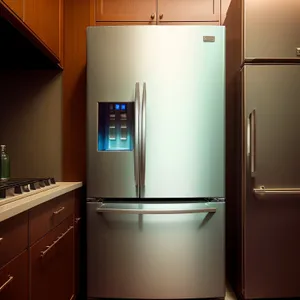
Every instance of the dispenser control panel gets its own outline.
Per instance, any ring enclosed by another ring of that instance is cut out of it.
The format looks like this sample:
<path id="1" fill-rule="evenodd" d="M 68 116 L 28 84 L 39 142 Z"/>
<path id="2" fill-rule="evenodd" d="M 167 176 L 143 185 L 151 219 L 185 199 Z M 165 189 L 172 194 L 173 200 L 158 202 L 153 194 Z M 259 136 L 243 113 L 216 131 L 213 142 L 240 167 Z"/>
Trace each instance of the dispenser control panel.
<path id="1" fill-rule="evenodd" d="M 126 150 L 128 151 L 132 150 L 133 136 L 132 138 L 134 124 L 133 123 L 134 119 L 133 114 L 133 103 L 127 102 L 129 103 L 98 103 L 99 108 L 98 115 L 98 151 L 117 151 Z"/>

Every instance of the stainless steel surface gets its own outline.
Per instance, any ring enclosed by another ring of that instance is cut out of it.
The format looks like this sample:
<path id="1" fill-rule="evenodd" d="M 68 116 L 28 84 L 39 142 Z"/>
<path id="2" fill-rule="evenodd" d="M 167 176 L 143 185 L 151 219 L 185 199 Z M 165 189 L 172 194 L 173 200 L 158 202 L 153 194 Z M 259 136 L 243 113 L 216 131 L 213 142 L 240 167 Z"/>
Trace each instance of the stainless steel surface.
<path id="1" fill-rule="evenodd" d="M 250 160 L 251 176 L 254 177 L 255 175 L 255 164 L 256 166 L 255 160 L 256 142 L 256 130 L 255 132 L 256 126 L 256 112 L 254 108 L 250 114 L 249 113 L 250 125 Z"/>
<path id="2" fill-rule="evenodd" d="M 253 189 L 253 191 L 255 194 L 262 195 L 287 195 L 285 194 L 292 195 L 299 195 L 300 193 L 300 188 L 271 188 L 273 189 L 266 188 L 263 186 L 261 186 L 261 187 Z"/>
<path id="3" fill-rule="evenodd" d="M 139 143 L 140 137 L 140 92 L 139 85 L 140 85 L 137 81 L 135 91 L 135 122 L 134 126 L 135 130 L 134 137 L 134 172 L 135 182 L 136 192 L 136 196 L 139 197 L 140 189 L 140 141 Z"/>
<path id="4" fill-rule="evenodd" d="M 244 97 L 244 113 L 242 121 L 246 123 L 249 115 L 255 108 L 256 112 L 256 168 L 255 177 L 251 178 L 249 155 L 247 162 L 247 170 L 243 170 L 243 177 L 245 181 L 245 196 L 243 200 L 244 211 L 243 236 L 242 244 L 243 252 L 236 252 L 235 257 L 243 257 L 243 261 L 236 261 L 237 265 L 243 263 L 243 273 L 239 275 L 243 278 L 243 283 L 240 291 L 246 299 L 299 297 L 300 293 L 299 279 L 300 275 L 300 263 L 298 259 L 300 248 L 298 237 L 300 222 L 299 216 L 300 204 L 298 191 L 300 179 L 299 167 L 300 139 L 298 132 L 300 125 L 300 86 L 298 80 L 300 73 L 300 65 L 274 65 L 246 65 L 242 70 Z M 233 205 L 239 206 L 240 201 L 238 197 Z M 241 159 L 246 162 L 246 155 Z M 260 190 L 263 185 L 265 190 Z"/>
<path id="5" fill-rule="evenodd" d="M 224 260 L 225 250 L 224 227 L 225 203 L 144 204 L 129 204 L 105 203 L 106 207 L 112 209 L 144 210 L 148 211 L 193 210 L 215 208 L 216 213 L 205 213 L 170 215 L 145 215 L 105 213 L 101 214 L 96 212 L 102 203 L 87 203 L 87 239 L 88 297 L 146 299 L 167 299 L 225 297 L 225 264 Z"/>
<path id="6" fill-rule="evenodd" d="M 99 213 L 108 213 L 129 214 L 179 214 L 184 214 L 205 213 L 214 213 L 216 212 L 216 208 L 209 208 L 189 209 L 166 209 L 160 210 L 156 209 L 152 210 L 146 209 L 137 209 L 117 208 L 107 208 L 106 205 L 103 205 L 98 208 L 95 210 Z"/>
<path id="7" fill-rule="evenodd" d="M 274 59 L 281 58 L 288 59 L 290 58 L 295 59 L 299 58 L 294 50 L 300 46 L 300 21 L 299 17 L 300 5 L 300 1 L 298 0 L 275 1 L 271 0 L 245 0 L 243 3 L 243 8 L 245 13 L 244 18 L 244 51 L 246 59 L 265 58 Z"/>
<path id="8" fill-rule="evenodd" d="M 178 197 L 224 197 L 225 107 L 224 98 L 225 86 L 225 63 L 224 59 L 225 49 L 225 28 L 220 26 L 136 26 L 88 27 L 87 32 L 87 71 L 88 75 L 87 86 L 87 110 L 88 114 L 87 137 L 88 158 L 87 163 L 87 197 L 136 197 L 134 174 L 134 156 L 132 152 L 97 152 L 97 102 L 121 102 L 134 101 L 134 91 L 133 86 L 135 82 L 147 82 L 147 107 L 145 111 L 146 137 L 147 150 L 145 154 L 145 187 L 143 196 L 149 198 Z M 203 36 L 215 36 L 215 43 L 203 42 Z"/>
<path id="9" fill-rule="evenodd" d="M 143 79 L 147 86 L 146 133 L 145 185 L 144 198 L 156 198 L 171 197 L 175 198 L 198 197 L 225 197 L 224 181 L 225 167 L 225 63 L 225 31 L 223 26 L 189 26 L 172 29 L 172 26 L 162 27 L 157 27 L 155 34 L 156 46 L 151 52 L 156 62 L 154 74 L 146 72 Z M 203 41 L 203 36 L 215 36 L 215 43 L 207 43 Z M 152 69 L 153 60 L 146 60 L 148 70 Z"/>
<path id="10" fill-rule="evenodd" d="M 244 75 L 245 113 L 247 117 L 255 109 L 256 120 L 255 125 L 255 137 L 256 141 L 255 152 L 255 161 L 256 165 L 255 172 L 255 179 L 252 183 L 254 188 L 261 186 L 266 186 L 269 188 L 298 188 L 300 180 L 300 162 L 299 158 L 300 148 L 300 137 L 296 128 L 300 128 L 300 86 L 298 80 L 300 77 L 300 65 L 245 65 L 243 72 Z"/>
<path id="11" fill-rule="evenodd" d="M 143 83 L 142 105 L 141 114 L 141 149 L 141 168 L 140 172 L 141 180 L 141 197 L 144 197 L 145 189 L 145 182 L 146 162 L 146 104 L 147 94 L 146 87 L 146 83 Z"/>

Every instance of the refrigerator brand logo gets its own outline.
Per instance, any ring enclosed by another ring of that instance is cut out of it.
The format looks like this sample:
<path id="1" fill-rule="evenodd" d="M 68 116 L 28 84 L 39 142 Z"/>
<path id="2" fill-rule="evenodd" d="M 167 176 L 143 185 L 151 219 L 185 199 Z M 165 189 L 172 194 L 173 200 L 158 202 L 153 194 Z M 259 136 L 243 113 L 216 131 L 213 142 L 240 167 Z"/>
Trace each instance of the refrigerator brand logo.
<path id="1" fill-rule="evenodd" d="M 203 41 L 206 42 L 215 42 L 215 36 L 203 36 Z"/>

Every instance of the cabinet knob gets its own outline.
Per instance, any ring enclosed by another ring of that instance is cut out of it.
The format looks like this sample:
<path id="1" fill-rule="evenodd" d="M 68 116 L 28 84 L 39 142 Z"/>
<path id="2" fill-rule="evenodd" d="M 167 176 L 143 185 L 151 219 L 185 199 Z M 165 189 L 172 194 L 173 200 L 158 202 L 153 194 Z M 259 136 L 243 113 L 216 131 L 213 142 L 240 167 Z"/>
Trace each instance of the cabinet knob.
<path id="1" fill-rule="evenodd" d="M 154 20 L 155 18 L 155 13 L 152 13 L 151 15 L 151 19 Z"/>
<path id="2" fill-rule="evenodd" d="M 159 17 L 159 19 L 163 19 L 163 14 L 160 14 Z"/>

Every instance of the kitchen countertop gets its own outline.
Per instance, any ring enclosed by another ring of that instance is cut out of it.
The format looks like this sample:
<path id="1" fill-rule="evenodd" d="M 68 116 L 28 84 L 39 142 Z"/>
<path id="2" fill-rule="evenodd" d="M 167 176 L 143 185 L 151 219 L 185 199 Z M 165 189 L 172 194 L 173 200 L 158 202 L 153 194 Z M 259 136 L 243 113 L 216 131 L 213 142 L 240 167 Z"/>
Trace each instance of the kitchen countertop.
<path id="1" fill-rule="evenodd" d="M 1 205 L 1 199 L 0 202 L 0 222 L 10 218 L 18 214 L 28 210 L 36 206 L 46 202 L 52 199 L 69 192 L 82 187 L 82 182 L 57 182 L 58 186 L 53 188 L 33 195 L 25 196 L 24 197 L 8 203 Z"/>

